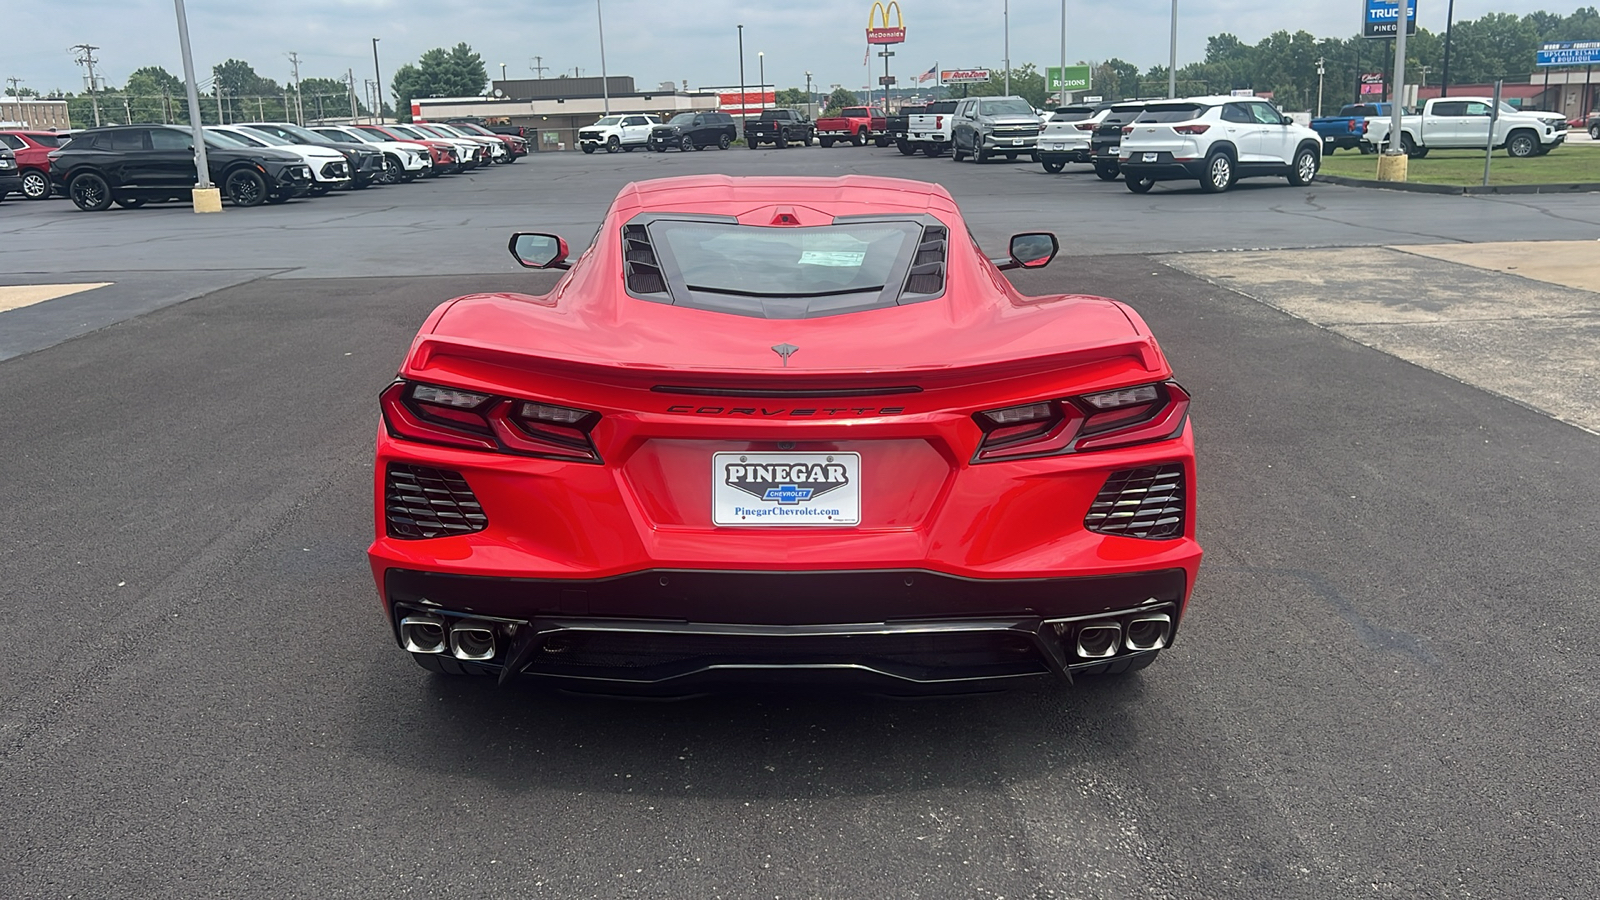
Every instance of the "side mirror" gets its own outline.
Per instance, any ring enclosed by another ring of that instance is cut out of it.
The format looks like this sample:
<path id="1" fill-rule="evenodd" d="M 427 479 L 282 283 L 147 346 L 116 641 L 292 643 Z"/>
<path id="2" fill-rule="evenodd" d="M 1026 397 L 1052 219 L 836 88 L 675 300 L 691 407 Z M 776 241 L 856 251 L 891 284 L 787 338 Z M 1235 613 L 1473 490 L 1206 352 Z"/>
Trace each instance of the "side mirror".
<path id="1" fill-rule="evenodd" d="M 1039 269 L 1048 265 L 1059 252 L 1059 242 L 1053 233 L 1042 232 L 1017 234 L 1010 239 L 1008 259 L 993 261 L 998 269 L 1005 270 L 1020 268 L 1031 269 Z"/>
<path id="2" fill-rule="evenodd" d="M 566 242 L 556 235 L 537 233 L 513 233 L 508 250 L 523 267 L 538 269 L 569 269 L 571 264 L 567 262 L 569 251 Z"/>

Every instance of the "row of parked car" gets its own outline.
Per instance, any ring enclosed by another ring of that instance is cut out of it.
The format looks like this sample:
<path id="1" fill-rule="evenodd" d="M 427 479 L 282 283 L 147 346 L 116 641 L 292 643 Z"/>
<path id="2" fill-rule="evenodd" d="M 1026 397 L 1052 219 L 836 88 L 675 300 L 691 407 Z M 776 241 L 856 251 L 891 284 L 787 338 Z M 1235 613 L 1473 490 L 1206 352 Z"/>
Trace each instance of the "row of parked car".
<path id="1" fill-rule="evenodd" d="M 233 205 L 245 207 L 344 190 L 405 183 L 515 161 L 529 152 L 524 137 L 495 133 L 472 122 L 299 126 L 290 123 L 254 122 L 203 128 L 210 179 Z M 0 131 L 0 198 L 13 191 L 32 201 L 63 195 L 84 211 L 102 211 L 114 204 L 131 209 L 153 202 L 188 200 L 196 182 L 194 132 L 187 127 L 150 124 L 109 126 L 72 132 Z"/>

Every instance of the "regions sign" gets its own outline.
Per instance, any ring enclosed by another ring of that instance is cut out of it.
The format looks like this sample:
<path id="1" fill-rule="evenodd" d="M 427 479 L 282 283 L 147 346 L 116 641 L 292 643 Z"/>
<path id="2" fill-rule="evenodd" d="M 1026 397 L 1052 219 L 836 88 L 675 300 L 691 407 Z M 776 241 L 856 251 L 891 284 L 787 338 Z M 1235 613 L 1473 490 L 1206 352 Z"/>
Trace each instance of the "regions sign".
<path id="1" fill-rule="evenodd" d="M 1364 0 L 1364 9 L 1362 37 L 1367 38 L 1394 38 L 1398 31 L 1398 23 L 1400 16 L 1400 0 Z M 1416 31 L 1417 0 L 1407 0 L 1407 35 L 1414 35 Z"/>
<path id="2" fill-rule="evenodd" d="M 868 44 L 881 45 L 889 45 L 903 43 L 906 38 L 906 31 L 900 7 L 896 0 L 891 0 L 886 6 L 880 2 L 875 2 L 869 12 L 868 26 L 866 30 Z M 892 11 L 895 25 L 890 26 L 890 15 Z"/>
<path id="3" fill-rule="evenodd" d="M 1068 91 L 1088 90 L 1091 85 L 1090 67 L 1086 65 L 1066 66 L 1064 79 L 1062 67 L 1054 66 L 1047 67 L 1047 93 L 1057 93 L 1063 90 Z"/>
<path id="4" fill-rule="evenodd" d="M 983 83 L 991 81 L 990 69 L 952 69 L 950 70 L 940 70 L 940 84 L 962 84 Z"/>
<path id="5" fill-rule="evenodd" d="M 1537 54 L 1537 65 L 1542 67 L 1551 66 L 1561 66 L 1592 65 L 1600 64 L 1600 41 L 1546 43 L 1542 45 Z"/>

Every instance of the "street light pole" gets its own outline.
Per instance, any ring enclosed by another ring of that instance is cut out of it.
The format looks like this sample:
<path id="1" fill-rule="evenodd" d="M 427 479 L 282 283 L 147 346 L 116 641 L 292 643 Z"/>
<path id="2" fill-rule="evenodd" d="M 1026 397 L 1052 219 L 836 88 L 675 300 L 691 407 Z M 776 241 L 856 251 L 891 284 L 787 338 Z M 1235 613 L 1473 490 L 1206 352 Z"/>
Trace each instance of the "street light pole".
<path id="1" fill-rule="evenodd" d="M 765 93 L 764 89 L 765 85 L 764 74 L 764 51 L 758 51 L 758 78 L 759 82 L 758 89 L 758 94 L 762 109 L 765 109 Z"/>
<path id="2" fill-rule="evenodd" d="M 1453 14 L 1454 0 L 1449 0 L 1447 15 L 1447 19 L 1442 70 L 1441 89 L 1441 97 L 1448 96 L 1450 83 L 1449 74 L 1450 70 L 1451 36 L 1453 24 Z"/>
<path id="3" fill-rule="evenodd" d="M 1005 0 L 1003 8 L 1004 24 L 1004 48 L 1005 66 L 1004 91 L 1006 95 L 1010 96 L 1010 77 L 1011 61 L 1009 55 L 1009 0 Z"/>
<path id="4" fill-rule="evenodd" d="M 1402 105 L 1405 98 L 1405 57 L 1410 12 L 1416 0 L 1399 0 L 1396 29 L 1391 119 L 1387 150 L 1380 159 L 1378 180 L 1385 181 L 1403 182 L 1407 180 L 1407 155 L 1405 150 L 1402 129 Z"/>
<path id="5" fill-rule="evenodd" d="M 1067 9 L 1066 0 L 1062 0 L 1061 10 L 1060 61 L 1058 110 L 1066 107 L 1066 90 L 1065 86 L 1067 15 Z"/>
<path id="6" fill-rule="evenodd" d="M 609 115 L 609 93 L 604 45 L 603 16 L 601 8 L 601 0 L 596 0 L 597 18 L 599 37 L 602 74 L 603 107 L 605 115 Z"/>
<path id="7" fill-rule="evenodd" d="M 806 94 L 807 98 L 806 113 L 808 119 L 813 115 L 812 105 L 813 107 L 813 98 L 811 88 L 812 73 L 806 70 L 805 74 L 806 82 Z"/>
<path id="8" fill-rule="evenodd" d="M 1176 99 L 1176 70 L 1178 31 L 1177 16 L 1178 0 L 1171 0 L 1171 32 L 1170 41 L 1168 98 Z"/>
<path id="9" fill-rule="evenodd" d="M 175 6 L 195 161 L 197 180 L 192 196 L 193 205 L 196 212 L 221 212 L 220 192 L 211 184 L 202 122 L 187 25 L 184 0 L 175 0 Z"/>
<path id="10" fill-rule="evenodd" d="M 384 101 L 382 95 L 382 81 L 379 69 L 378 46 L 379 38 L 373 37 L 372 41 L 374 61 L 376 104 L 374 112 L 378 116 L 380 125 L 384 122 L 383 111 Z"/>
<path id="11" fill-rule="evenodd" d="M 742 36 L 743 24 L 737 24 L 738 36 L 740 87 L 739 103 L 740 111 L 740 136 L 743 137 L 745 130 L 745 95 L 746 89 Z"/>
<path id="12" fill-rule="evenodd" d="M 502 82 L 506 81 L 507 76 L 506 75 L 507 64 L 503 63 L 499 63 L 500 67 L 502 71 Z"/>

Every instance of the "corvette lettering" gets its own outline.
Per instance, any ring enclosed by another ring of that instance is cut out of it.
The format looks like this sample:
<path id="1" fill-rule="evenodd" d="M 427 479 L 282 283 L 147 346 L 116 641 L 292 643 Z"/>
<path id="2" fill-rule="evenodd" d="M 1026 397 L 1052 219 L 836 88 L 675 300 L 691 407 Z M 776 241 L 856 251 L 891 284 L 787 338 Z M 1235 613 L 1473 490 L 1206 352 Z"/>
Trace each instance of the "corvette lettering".
<path id="1" fill-rule="evenodd" d="M 905 413 L 905 407 L 845 407 L 811 408 L 731 407 L 677 405 L 666 408 L 668 413 L 713 416 L 736 416 L 758 418 L 866 417 L 900 415 Z"/>

